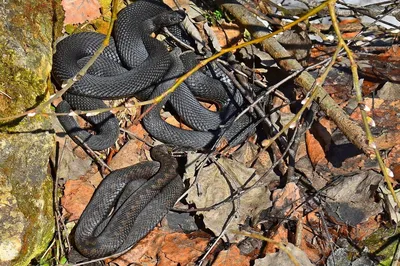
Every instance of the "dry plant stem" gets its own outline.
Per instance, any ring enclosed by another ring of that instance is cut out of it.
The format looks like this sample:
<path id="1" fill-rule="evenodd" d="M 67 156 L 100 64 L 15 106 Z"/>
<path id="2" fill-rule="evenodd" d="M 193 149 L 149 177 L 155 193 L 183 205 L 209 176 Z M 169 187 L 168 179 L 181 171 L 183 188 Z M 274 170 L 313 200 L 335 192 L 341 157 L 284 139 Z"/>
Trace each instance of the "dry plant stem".
<path id="1" fill-rule="evenodd" d="M 246 113 L 258 103 L 264 99 L 267 96 L 273 92 L 279 87 L 283 84 L 287 82 L 291 79 L 295 77 L 303 71 L 304 70 L 297 70 L 279 82 L 270 87 L 252 103 L 241 112 L 235 119 L 236 122 L 241 116 L 242 116 Z M 316 67 L 326 63 L 328 61 L 332 59 L 326 59 L 314 65 L 307 67 L 306 70 L 309 70 L 317 68 Z M 285 97 L 287 99 L 282 99 L 285 100 L 288 104 L 290 101 Z"/>
<path id="2" fill-rule="evenodd" d="M 59 181 L 59 166 L 61 161 L 63 157 L 65 145 L 64 145 L 61 151 L 61 154 L 59 154 L 59 158 L 55 157 L 55 169 L 56 167 L 55 176 L 54 189 L 53 193 L 54 209 L 55 214 L 54 214 L 57 230 L 56 234 L 60 245 L 62 246 L 63 241 L 62 240 L 62 234 L 61 230 L 60 223 L 62 216 L 59 210 L 60 210 L 59 195 L 59 187 L 58 189 Z M 61 254 L 64 254 L 64 250 L 65 249 L 61 248 Z M 59 259 L 58 255 L 56 258 Z M 65 143 L 67 143 L 67 139 Z"/>
<path id="3" fill-rule="evenodd" d="M 111 172 L 114 170 L 106 164 L 96 153 L 96 152 L 91 149 L 82 139 L 77 136 L 75 136 L 76 140 L 84 147 L 86 152 L 101 166 L 104 168 L 108 169 Z"/>
<path id="4" fill-rule="evenodd" d="M 46 257 L 50 250 L 52 250 L 56 242 L 56 240 L 54 237 L 52 241 L 46 250 L 41 257 L 40 260 L 41 261 Z M 58 258 L 59 256 L 56 257 L 57 262 L 58 264 Z"/>
<path id="5" fill-rule="evenodd" d="M 5 96 L 11 100 L 12 100 L 12 97 L 10 96 L 6 93 L 2 91 L 0 91 L 0 95 L 1 94 Z"/>
<path id="6" fill-rule="evenodd" d="M 138 103 L 138 105 L 146 105 L 161 102 L 163 98 L 177 89 L 181 83 L 183 83 L 187 78 L 210 62 L 220 57 L 225 54 L 252 44 L 260 43 L 265 40 L 284 31 L 289 29 L 299 23 L 307 19 L 307 18 L 316 14 L 327 6 L 328 1 L 323 3 L 303 16 L 297 20 L 284 26 L 280 29 L 272 33 L 266 34 L 267 32 L 263 32 L 264 34 L 258 38 L 251 41 L 240 44 L 236 46 L 224 49 L 210 57 L 202 61 L 192 69 L 184 75 L 177 79 L 175 84 L 165 92 L 156 98 Z M 239 5 L 234 5 L 235 9 L 241 6 Z M 224 7 L 229 4 L 223 4 Z M 265 27 L 261 24 L 264 29 Z M 256 21 L 260 23 L 257 19 Z"/>
<path id="7" fill-rule="evenodd" d="M 202 257 L 197 265 L 200 266 L 203 264 L 206 258 L 211 252 L 217 244 L 221 238 L 225 235 L 225 233 L 232 221 L 238 211 L 239 206 L 237 206 L 236 207 L 235 201 L 232 201 L 232 211 L 229 216 L 225 223 L 221 232 L 215 240 L 214 240 L 212 245 L 208 248 L 206 252 Z M 239 200 L 238 202 L 238 205 L 240 204 Z"/>
<path id="8" fill-rule="evenodd" d="M 303 69 L 297 60 L 293 59 L 291 55 L 273 38 L 268 39 L 264 37 L 266 33 L 265 27 L 255 16 L 239 5 L 229 3 L 231 4 L 223 4 L 222 7 L 229 11 L 233 15 L 234 15 L 241 24 L 250 31 L 255 38 L 259 38 L 250 43 L 258 43 L 262 37 L 262 48 L 273 57 L 283 69 L 289 72 Z M 348 115 L 344 112 L 326 92 L 320 85 L 316 87 L 315 97 L 316 101 L 324 112 L 335 122 L 338 127 L 356 147 L 368 154 L 372 153 L 372 149 L 367 145 L 364 131 L 359 125 L 350 119 Z M 303 88 L 307 91 L 311 91 L 315 83 L 315 79 L 307 72 L 302 72 L 294 81 L 299 86 Z M 300 22 L 320 11 L 330 3 L 334 4 L 335 0 L 329 0 L 320 5 L 296 21 L 285 26 L 282 29 L 278 30 L 278 33 L 291 27 L 295 24 Z M 266 37 L 271 37 L 269 33 Z"/>
<path id="9" fill-rule="evenodd" d="M 318 88 L 321 88 L 321 86 L 324 82 L 333 66 L 339 53 L 340 53 L 341 47 L 342 49 L 341 44 L 339 44 L 333 56 L 332 57 L 331 61 L 321 76 L 315 80 L 314 90 L 313 88 L 312 91 L 311 95 L 303 105 L 302 107 L 296 115 L 283 127 L 279 133 L 272 138 L 268 140 L 268 144 L 264 145 L 264 149 L 266 149 L 277 139 L 279 135 L 284 133 L 285 132 L 291 127 L 293 123 L 296 123 L 305 110 L 305 109 L 309 107 L 312 101 L 317 97 L 318 93 Z"/>
<path id="10" fill-rule="evenodd" d="M 249 237 L 259 239 L 263 241 L 265 241 L 269 243 L 275 244 L 278 248 L 286 253 L 291 261 L 292 261 L 294 265 L 299 266 L 301 266 L 294 256 L 290 253 L 290 252 L 282 243 L 275 241 L 271 239 L 258 234 L 253 233 L 249 233 L 241 231 L 234 231 L 235 233 Z"/>
<path id="11" fill-rule="evenodd" d="M 120 132 L 121 131 L 125 133 L 129 136 L 138 140 L 144 143 L 148 146 L 150 147 L 154 147 L 154 145 L 146 140 L 145 138 L 142 138 L 129 131 L 122 128 L 120 128 Z"/>
<path id="12" fill-rule="evenodd" d="M 10 120 L 26 116 L 33 116 L 37 114 L 41 114 L 43 110 L 49 105 L 56 99 L 60 98 L 70 87 L 78 81 L 85 75 L 87 71 L 93 64 L 103 51 L 109 44 L 109 42 L 111 35 L 114 23 L 117 17 L 118 0 L 113 0 L 112 11 L 112 15 L 109 28 L 105 39 L 102 44 L 92 57 L 80 71 L 76 75 L 64 82 L 61 86 L 62 89 L 57 92 L 51 97 L 46 101 L 35 108 L 27 111 L 21 114 L 16 115 L 4 118 L 0 118 L 0 121 Z"/>
<path id="13" fill-rule="evenodd" d="M 396 195 L 387 172 L 387 168 L 384 163 L 381 156 L 379 151 L 375 144 L 368 122 L 366 112 L 362 106 L 365 106 L 359 82 L 359 78 L 357 69 L 357 65 L 354 59 L 353 54 L 345 42 L 341 35 L 338 22 L 336 16 L 334 6 L 334 2 L 330 2 L 328 6 L 330 15 L 332 20 L 332 24 L 334 28 L 336 34 L 338 38 L 339 45 L 343 47 L 346 52 L 350 62 L 353 79 L 353 86 L 356 93 L 356 97 L 361 114 L 366 134 L 367 139 L 369 146 L 373 148 L 376 157 L 379 165 L 383 174 L 388 187 L 398 207 L 400 207 L 400 202 Z"/>

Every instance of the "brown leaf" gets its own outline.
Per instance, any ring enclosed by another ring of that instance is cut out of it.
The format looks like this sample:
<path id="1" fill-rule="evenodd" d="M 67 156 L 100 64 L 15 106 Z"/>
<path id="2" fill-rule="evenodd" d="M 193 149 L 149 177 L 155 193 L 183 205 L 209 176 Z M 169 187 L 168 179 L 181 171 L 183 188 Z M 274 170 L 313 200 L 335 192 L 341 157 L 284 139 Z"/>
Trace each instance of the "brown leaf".
<path id="1" fill-rule="evenodd" d="M 400 111 L 400 101 L 396 101 L 377 99 L 365 98 L 364 103 L 372 110 L 366 114 L 373 119 L 376 125 L 374 131 L 374 132 L 378 132 L 379 136 L 375 136 L 375 142 L 379 150 L 380 149 L 387 149 L 391 148 L 399 143 L 400 139 L 400 117 L 397 115 Z M 361 115 L 359 108 L 357 108 L 350 117 L 355 120 L 359 121 L 360 124 L 362 120 Z"/>
<path id="2" fill-rule="evenodd" d="M 155 265 L 161 266 L 166 265 L 170 266 L 175 265 L 187 265 L 194 262 L 202 255 L 206 248 L 209 241 L 209 236 L 201 232 L 200 234 L 195 232 L 190 234 L 178 233 L 169 233 L 159 228 L 155 228 L 132 249 L 123 255 L 111 261 L 115 264 L 120 266 L 131 265 L 144 265 L 148 266 Z"/>
<path id="3" fill-rule="evenodd" d="M 110 167 L 114 170 L 119 169 L 137 164 L 138 163 L 142 160 L 143 160 L 140 155 L 140 149 L 138 146 L 138 142 L 134 139 L 128 141 L 113 158 L 110 163 Z"/>
<path id="4" fill-rule="evenodd" d="M 314 263 L 320 261 L 322 257 L 329 255 L 330 251 L 329 245 L 326 245 L 325 240 L 321 239 L 318 232 L 324 230 L 322 227 L 322 223 L 320 215 L 316 215 L 316 212 L 311 212 L 302 218 L 303 225 L 303 229 L 301 233 L 301 238 L 300 249 L 306 253 L 308 258 Z M 331 239 L 334 243 L 335 238 Z"/>
<path id="5" fill-rule="evenodd" d="M 388 154 L 387 158 L 385 160 L 385 165 L 388 166 L 393 173 L 394 175 L 394 179 L 398 182 L 400 182 L 400 145 L 397 145 L 393 147 Z M 399 144 L 400 142 L 400 141 L 398 142 Z"/>
<path id="6" fill-rule="evenodd" d="M 165 121 L 169 124 L 170 124 L 178 128 L 181 128 L 185 130 L 191 130 L 191 128 L 190 128 L 184 124 L 180 122 L 173 116 L 169 116 Z"/>
<path id="7" fill-rule="evenodd" d="M 231 23 L 223 22 L 216 26 L 212 26 L 211 29 L 213 30 L 217 37 L 218 41 L 222 48 L 235 45 L 236 44 L 241 40 L 241 32 L 240 28 L 237 24 Z"/>
<path id="8" fill-rule="evenodd" d="M 190 1 L 188 0 L 180 0 L 176 1 L 172 0 L 167 0 L 163 1 L 165 4 L 172 8 L 175 8 L 176 6 L 175 2 L 177 2 L 179 5 L 179 7 L 184 8 L 189 8 L 189 5 Z"/>
<path id="9" fill-rule="evenodd" d="M 274 210 L 278 211 L 281 214 L 279 215 L 287 217 L 289 215 L 293 216 L 301 217 L 302 213 L 302 207 L 297 207 L 301 204 L 300 197 L 301 199 L 299 187 L 294 183 L 290 182 L 282 189 L 276 189 L 272 194 L 273 206 Z M 296 211 L 293 213 L 294 209 Z"/>
<path id="10" fill-rule="evenodd" d="M 331 138 L 330 131 L 329 122 L 326 120 L 322 120 L 319 122 L 314 123 L 312 127 L 306 134 L 306 138 L 307 150 L 310 160 L 315 168 L 318 163 L 326 164 L 327 161 L 325 157 L 326 156 L 325 152 L 328 150 Z"/>
<path id="11" fill-rule="evenodd" d="M 160 251 L 166 236 L 169 233 L 158 228 L 153 229 L 146 237 L 139 241 L 137 245 L 129 251 L 121 256 L 111 261 L 116 265 L 122 266 L 129 265 L 143 265 L 150 266 L 157 265 L 158 258 L 158 254 Z"/>
<path id="12" fill-rule="evenodd" d="M 66 211 L 70 214 L 69 220 L 71 221 L 79 219 L 79 218 L 89 201 L 91 197 L 95 190 L 93 186 L 81 180 L 68 180 L 65 185 L 64 195 L 61 199 L 61 204 Z"/>
<path id="13" fill-rule="evenodd" d="M 349 226 L 349 232 L 350 238 L 355 240 L 356 241 L 361 241 L 366 238 L 379 229 L 380 225 L 379 220 L 379 215 L 377 220 L 377 217 L 370 217 L 366 222 L 359 224 L 355 227 L 353 227 Z"/>
<path id="14" fill-rule="evenodd" d="M 233 266 L 243 266 L 250 265 L 250 257 L 245 256 L 240 254 L 240 251 L 237 246 L 232 246 L 227 250 L 220 251 L 214 263 L 213 262 L 213 266 L 224 266 L 228 265 Z"/>
<path id="15" fill-rule="evenodd" d="M 165 265 L 188 265 L 195 262 L 203 253 L 205 251 L 209 241 L 208 234 L 206 238 L 205 234 L 200 234 L 195 232 L 190 234 L 178 233 L 174 233 L 166 235 L 165 240 L 162 247 L 160 257 L 164 257 L 158 265 L 160 266 Z"/>
<path id="16" fill-rule="evenodd" d="M 86 22 L 84 21 L 89 21 L 100 17 L 100 5 L 98 0 L 62 0 L 61 4 L 62 4 L 65 14 L 64 25 L 71 24 L 78 24 Z"/>

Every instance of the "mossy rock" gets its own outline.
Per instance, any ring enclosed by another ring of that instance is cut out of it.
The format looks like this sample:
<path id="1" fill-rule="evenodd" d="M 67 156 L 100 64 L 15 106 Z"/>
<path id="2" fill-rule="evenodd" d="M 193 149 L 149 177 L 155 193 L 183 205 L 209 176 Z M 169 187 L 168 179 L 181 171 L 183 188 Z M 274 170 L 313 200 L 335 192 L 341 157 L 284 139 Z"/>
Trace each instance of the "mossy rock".
<path id="1" fill-rule="evenodd" d="M 41 116 L 34 116 L 0 122 L 0 188 L 0 242 L 0 265 L 27 265 L 36 257 L 45 251 L 54 235 L 53 196 L 53 182 L 47 170 L 49 157 L 54 145 L 54 139 L 49 118 Z M 10 0 L 0 3 L 0 54 L 2 61 L 0 68 L 0 117 L 5 118 L 18 114 L 35 107 L 48 98 L 50 87 L 48 83 L 51 68 L 53 24 L 53 1 L 17 0 Z"/>

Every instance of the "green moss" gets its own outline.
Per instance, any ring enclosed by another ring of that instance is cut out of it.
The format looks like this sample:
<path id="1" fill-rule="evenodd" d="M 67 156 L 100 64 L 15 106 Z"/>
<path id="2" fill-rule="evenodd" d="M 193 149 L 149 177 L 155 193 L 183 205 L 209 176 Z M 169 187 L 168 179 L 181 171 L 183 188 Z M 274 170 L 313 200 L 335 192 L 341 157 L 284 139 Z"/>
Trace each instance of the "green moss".
<path id="1" fill-rule="evenodd" d="M 10 96 L 9 98 L 2 95 L 0 98 L 0 116 L 2 118 L 22 113 L 39 105 L 48 95 L 48 87 L 47 80 L 49 76 L 51 65 L 52 23 L 53 11 L 51 2 L 32 0 L 14 0 L 5 2 L 5 9 L 9 11 L 4 14 L 0 14 L 0 55 L 2 59 L 2 64 L 0 64 L 0 91 Z M 4 126 L 7 130 L 17 125 L 21 119 L 0 124 L 0 130 L 4 132 Z"/>
<path id="2" fill-rule="evenodd" d="M 11 185 L 11 194 L 16 201 L 13 205 L 16 212 L 23 214 L 23 229 L 15 232 L 14 235 L 20 234 L 24 236 L 21 240 L 22 244 L 22 249 L 19 253 L 18 259 L 14 260 L 12 265 L 28 265 L 31 260 L 42 253 L 47 247 L 54 234 L 54 223 L 52 197 L 53 186 L 52 179 L 46 174 L 47 170 L 47 157 L 42 154 L 49 154 L 52 148 L 53 144 L 51 135 L 47 133 L 39 133 L 37 134 L 31 134 L 21 139 L 20 134 L 8 136 L 7 140 L 3 139 L 1 143 L 2 148 L 1 151 L 6 154 L 0 166 L 1 171 L 7 178 L 7 183 Z M 16 143 L 19 139 L 18 145 L 10 145 Z"/>
<path id="3" fill-rule="evenodd" d="M 37 74 L 25 68 L 18 66 L 16 62 L 16 56 L 14 51 L 0 46 L 0 51 L 2 51 L 2 63 L 0 66 L 0 90 L 10 96 L 11 98 L 2 97 L 3 101 L 0 101 L 0 116 L 3 117 L 17 114 L 23 112 L 27 109 L 35 107 L 44 100 L 46 94 L 45 93 L 46 83 L 43 79 L 39 78 Z"/>
<path id="4" fill-rule="evenodd" d="M 54 143 L 53 136 L 47 132 L 51 127 L 48 117 L 39 115 L 0 123 L 0 152 L 3 156 L 0 160 L 0 174 L 11 187 L 10 192 L 14 201 L 11 214 L 21 214 L 22 231 L 15 227 L 17 233 L 13 235 L 22 244 L 18 257 L 11 265 L 28 265 L 32 259 L 43 253 L 47 248 L 54 234 L 54 223 L 52 197 L 53 186 L 51 177 L 47 176 L 47 167 L 49 155 Z M 9 12 L 0 14 L 0 54 L 2 63 L 0 65 L 0 92 L 6 93 L 11 98 L 1 95 L 0 100 L 0 117 L 2 118 L 20 114 L 28 110 L 36 107 L 48 98 L 49 79 L 51 66 L 53 30 L 52 26 L 54 1 L 23 0 L 14 0 L 5 2 L 5 9 Z"/>
<path id="5" fill-rule="evenodd" d="M 399 233 L 394 230 L 385 228 L 381 228 L 374 233 L 362 242 L 368 249 L 373 256 L 381 259 L 379 265 L 390 265 L 397 246 L 399 237 L 400 237 L 400 233 Z"/>
<path id="6" fill-rule="evenodd" d="M 29 217 L 29 226 L 28 226 L 25 234 L 24 243 L 35 243 L 35 245 L 30 244 L 30 245 L 25 244 L 24 247 L 25 248 L 17 260 L 13 261 L 13 265 L 29 265 L 30 261 L 41 254 L 47 248 L 49 243 L 53 237 L 55 228 L 52 208 L 51 208 L 53 184 L 51 178 L 47 177 L 42 187 L 38 187 L 32 194 L 38 196 L 19 203 L 20 210 L 24 213 L 25 217 Z"/>

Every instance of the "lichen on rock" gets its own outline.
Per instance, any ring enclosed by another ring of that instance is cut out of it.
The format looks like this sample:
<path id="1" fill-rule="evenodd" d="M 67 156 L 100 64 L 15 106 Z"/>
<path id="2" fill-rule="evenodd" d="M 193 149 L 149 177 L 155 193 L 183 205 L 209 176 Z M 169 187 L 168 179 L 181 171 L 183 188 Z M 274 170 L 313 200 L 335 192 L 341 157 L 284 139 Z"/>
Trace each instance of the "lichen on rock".
<path id="1" fill-rule="evenodd" d="M 54 235 L 53 198 L 53 185 L 52 180 L 47 171 L 49 157 L 54 145 L 54 140 L 49 119 L 42 116 L 36 116 L 0 122 L 0 188 L 0 252 L 0 265 L 26 265 L 45 251 Z M 49 97 L 48 81 L 50 76 L 52 52 L 52 34 L 53 14 L 51 1 L 19 0 L 0 1 L 0 54 L 2 61 L 0 68 L 0 117 L 3 118 L 18 114 L 35 107 Z"/>

